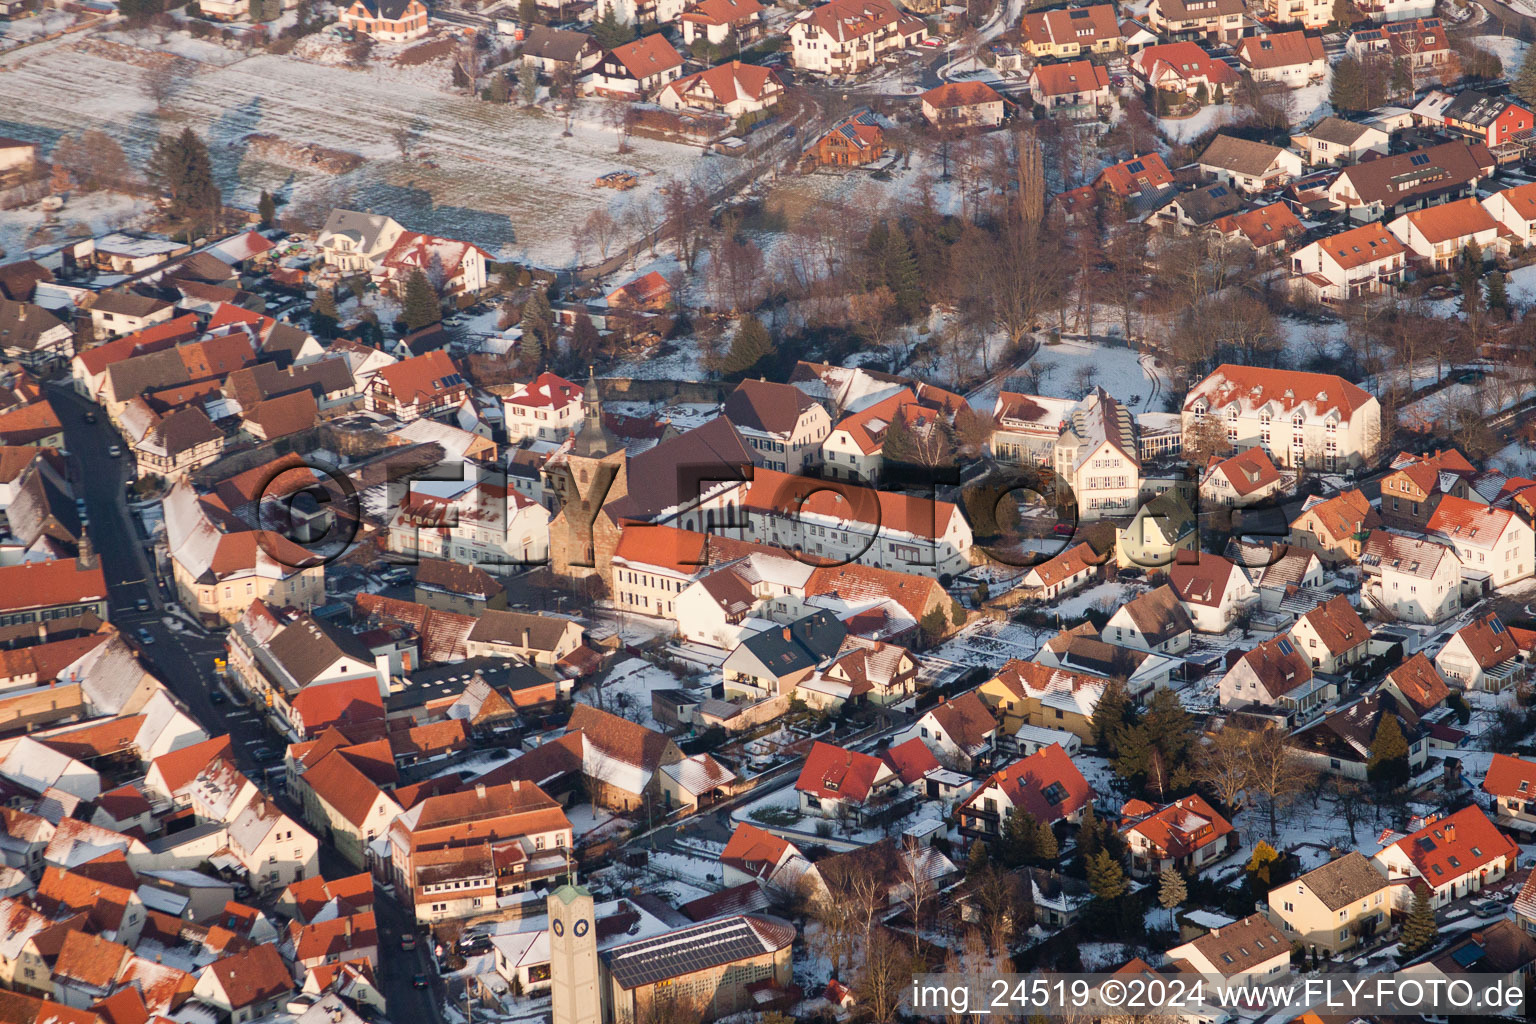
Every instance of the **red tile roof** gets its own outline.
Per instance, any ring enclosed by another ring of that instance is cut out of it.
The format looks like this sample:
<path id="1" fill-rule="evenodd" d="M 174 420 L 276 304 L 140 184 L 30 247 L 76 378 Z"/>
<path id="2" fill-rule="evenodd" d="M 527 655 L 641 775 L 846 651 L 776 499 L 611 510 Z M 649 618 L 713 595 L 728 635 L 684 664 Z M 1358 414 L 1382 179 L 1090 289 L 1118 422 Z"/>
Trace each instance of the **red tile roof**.
<path id="1" fill-rule="evenodd" d="M 788 841 L 746 822 L 740 822 L 720 855 L 721 862 L 754 877 L 766 878 L 778 864 L 784 853 L 793 847 Z"/>
<path id="2" fill-rule="evenodd" d="M 1337 375 L 1229 364 L 1222 364 L 1189 392 L 1182 407 L 1187 411 L 1202 401 L 1213 414 L 1234 403 L 1253 409 L 1272 404 L 1285 414 L 1307 405 L 1313 407 L 1319 416 L 1335 409 L 1346 419 L 1373 399 L 1367 391 Z"/>
<path id="3" fill-rule="evenodd" d="M 1475 872 L 1505 857 L 1512 867 L 1519 853 L 1519 848 L 1495 826 L 1480 807 L 1472 805 L 1429 824 L 1393 844 L 1414 866 L 1430 885 L 1437 888 L 1463 875 Z"/>
<path id="4" fill-rule="evenodd" d="M 217 759 L 233 760 L 231 741 L 229 735 L 222 735 L 182 748 L 154 759 L 152 765 L 159 770 L 162 781 L 168 792 L 172 794 L 194 780 L 201 771 Z"/>
<path id="5" fill-rule="evenodd" d="M 1387 673 L 1386 679 L 1392 682 L 1413 707 L 1420 716 L 1449 697 L 1450 689 L 1432 662 L 1424 653 L 1420 652 Z"/>
<path id="6" fill-rule="evenodd" d="M 464 386 L 457 367 L 446 352 L 437 350 L 381 368 L 377 374 L 388 384 L 391 393 L 397 401 L 407 404 L 414 404 L 451 393 L 456 387 Z M 456 383 L 448 384 L 443 382 L 453 377 Z"/>
<path id="7" fill-rule="evenodd" d="M 1410 223 L 1432 244 L 1468 237 L 1480 232 L 1499 229 L 1499 224 L 1476 197 L 1469 197 L 1464 199 L 1412 211 L 1406 215 Z"/>
<path id="8" fill-rule="evenodd" d="M 1233 831 L 1232 825 L 1197 794 L 1179 799 L 1122 828 L 1120 833 L 1127 835 L 1133 832 L 1143 835 L 1165 857 L 1180 858 L 1222 839 Z M 1126 815 L 1133 815 L 1136 810 L 1127 805 Z"/>
<path id="9" fill-rule="evenodd" d="M 818 741 L 808 755 L 797 780 L 795 788 L 814 797 L 837 800 L 842 798 L 859 804 L 868 798 L 878 778 L 889 771 L 880 759 L 871 755 L 847 750 L 829 743 Z"/>
<path id="10" fill-rule="evenodd" d="M 1021 38 L 1028 43 L 1044 45 L 1050 44 L 1059 45 L 1076 43 L 1086 48 L 1102 40 L 1119 39 L 1120 31 L 1114 6 L 1110 4 L 1095 4 L 1088 6 L 1025 14 L 1020 29 Z"/>
<path id="11" fill-rule="evenodd" d="M 1017 813 L 1028 813 L 1041 822 L 1051 823 L 1071 816 L 1086 806 L 1092 795 L 1091 787 L 1066 751 L 1058 744 L 1051 744 L 993 774 L 966 803 L 976 803 L 986 790 L 996 786 L 1006 794 Z"/>
<path id="12" fill-rule="evenodd" d="M 1506 754 L 1495 753 L 1482 785 L 1483 791 L 1497 797 L 1510 797 L 1525 801 L 1536 799 L 1536 763 Z"/>
<path id="13" fill-rule="evenodd" d="M 1225 234 L 1241 233 L 1255 249 L 1262 249 L 1291 238 L 1301 236 L 1306 230 L 1287 204 L 1276 202 L 1257 209 L 1218 218 L 1214 223 L 1214 227 Z"/>
<path id="14" fill-rule="evenodd" d="M 683 65 L 683 59 L 660 32 L 631 41 L 611 50 L 611 56 L 626 68 L 635 79 L 642 80 Z"/>
<path id="15" fill-rule="evenodd" d="M 1106 188 L 1117 196 L 1128 197 L 1149 190 L 1153 191 L 1173 184 L 1173 177 L 1160 155 L 1152 152 L 1104 168 L 1094 180 L 1094 188 Z"/>
<path id="16" fill-rule="evenodd" d="M 926 773 L 940 767 L 938 760 L 918 736 L 889 748 L 883 756 L 885 763 L 904 783 L 910 785 L 922 779 Z"/>
<path id="17" fill-rule="evenodd" d="M 1328 256 L 1343 269 L 1351 269 L 1384 259 L 1403 255 L 1407 251 L 1402 243 L 1379 222 L 1360 226 L 1322 239 L 1317 243 Z"/>
<path id="18" fill-rule="evenodd" d="M 1302 31 L 1296 30 L 1243 38 L 1236 49 L 1239 59 L 1246 67 L 1258 69 L 1269 69 L 1308 64 L 1325 59 L 1321 38 Z"/>
<path id="19" fill-rule="evenodd" d="M 1085 92 L 1095 92 L 1109 88 L 1108 72 L 1103 68 L 1086 59 L 1056 64 L 1040 64 L 1033 69 L 1033 77 L 1040 93 L 1047 96 L 1069 95 Z"/>
<path id="20" fill-rule="evenodd" d="M 205 969 L 212 972 L 233 1008 L 238 1009 L 269 1001 L 294 990 L 294 983 L 275 946 L 263 943 L 242 953 L 213 962 Z"/>
<path id="21" fill-rule="evenodd" d="M 988 85 L 979 81 L 968 81 L 964 82 L 947 82 L 928 90 L 921 95 L 920 101 L 938 109 L 944 109 L 1002 102 L 1003 97 Z"/>
<path id="22" fill-rule="evenodd" d="M 383 703 L 378 691 L 378 683 L 373 676 L 358 678 L 306 686 L 292 701 L 292 708 L 302 722 L 306 733 L 311 735 L 330 726 L 339 726 L 360 737 L 378 732 L 385 717 Z"/>
<path id="23" fill-rule="evenodd" d="M 42 562 L 27 562 L 19 565 L 0 568 L 0 592 L 10 597 L 0 598 L 0 611 L 54 606 L 105 600 L 107 595 L 104 576 L 101 567 L 82 568 L 76 559 L 56 559 Z"/>

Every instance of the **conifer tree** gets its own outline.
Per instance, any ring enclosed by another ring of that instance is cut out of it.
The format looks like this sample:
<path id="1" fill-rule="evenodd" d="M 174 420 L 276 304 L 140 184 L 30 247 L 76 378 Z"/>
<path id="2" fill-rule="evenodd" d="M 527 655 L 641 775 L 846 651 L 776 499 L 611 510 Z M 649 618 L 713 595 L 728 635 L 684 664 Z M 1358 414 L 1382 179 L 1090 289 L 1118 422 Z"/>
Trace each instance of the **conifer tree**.
<path id="1" fill-rule="evenodd" d="M 1409 749 L 1396 715 L 1388 713 L 1382 715 L 1368 752 L 1367 773 L 1371 781 L 1385 788 L 1396 788 L 1407 781 L 1409 770 L 1408 761 Z"/>
<path id="2" fill-rule="evenodd" d="M 1170 928 L 1176 925 L 1176 910 L 1188 897 L 1188 890 L 1183 876 L 1174 868 L 1170 866 L 1161 872 L 1159 883 L 1159 904 L 1170 912 Z"/>
<path id="3" fill-rule="evenodd" d="M 222 197 L 214 181 L 208 150 L 199 137 L 188 127 L 178 135 L 162 137 L 151 157 L 147 169 L 149 179 L 169 200 L 169 213 L 174 219 L 186 222 L 188 235 L 215 230 L 222 210 Z"/>
<path id="4" fill-rule="evenodd" d="M 1023 867 L 1033 862 L 1038 854 L 1038 822 L 1030 813 L 1016 808 L 1007 818 L 1004 827 L 1001 860 L 1005 867 L 1014 868 Z"/>
<path id="5" fill-rule="evenodd" d="M 979 839 L 972 841 L 968 854 L 967 877 L 976 877 L 990 865 L 990 858 L 986 844 Z"/>
<path id="6" fill-rule="evenodd" d="M 260 227 L 265 228 L 271 227 L 275 220 L 276 214 L 276 205 L 273 197 L 268 191 L 262 190 L 258 204 L 258 213 L 260 220 Z"/>
<path id="7" fill-rule="evenodd" d="M 1522 60 L 1520 69 L 1511 85 L 1511 91 L 1528 105 L 1536 104 L 1536 51 L 1536 47 L 1528 47 Z"/>
<path id="8" fill-rule="evenodd" d="M 1093 740 L 1105 755 L 1113 757 L 1115 753 L 1120 727 L 1134 721 L 1134 706 L 1122 682 L 1111 679 L 1095 709 L 1092 722 Z"/>
<path id="9" fill-rule="evenodd" d="M 1332 68 L 1332 81 L 1330 91 L 1330 104 L 1338 111 L 1360 110 L 1366 108 L 1366 78 L 1364 70 L 1359 61 L 1353 57 L 1345 56 Z"/>
<path id="10" fill-rule="evenodd" d="M 741 321 L 728 351 L 722 361 L 721 368 L 727 376 L 739 379 L 748 376 L 772 358 L 775 351 L 772 339 L 767 329 L 756 317 L 746 316 Z"/>
<path id="11" fill-rule="evenodd" d="M 1100 826 L 1097 819 L 1091 799 L 1085 806 L 1079 824 L 1077 839 L 1077 845 L 1080 856 L 1085 863 L 1104 848 L 1100 834 Z"/>
<path id="12" fill-rule="evenodd" d="M 1489 311 L 1497 311 L 1508 317 L 1511 312 L 1510 301 L 1508 295 L 1505 274 L 1495 271 L 1488 276 L 1487 283 L 1486 303 Z"/>
<path id="13" fill-rule="evenodd" d="M 339 316 L 333 293 L 329 288 L 322 287 L 317 289 L 315 297 L 311 305 L 309 325 L 312 332 L 318 339 L 325 340 L 335 337 Z"/>
<path id="14" fill-rule="evenodd" d="M 1426 891 L 1415 892 L 1409 915 L 1404 925 L 1400 941 L 1401 951 L 1410 956 L 1418 954 L 1433 945 L 1438 937 L 1438 927 L 1433 906 Z"/>
<path id="15" fill-rule="evenodd" d="M 1038 827 L 1035 856 L 1040 863 L 1050 866 L 1059 856 L 1059 844 L 1054 830 L 1049 822 L 1041 822 Z"/>
<path id="16" fill-rule="evenodd" d="M 440 321 L 442 315 L 439 299 L 429 280 L 421 270 L 417 269 L 413 271 L 407 280 L 402 311 L 402 318 L 408 329 L 414 331 Z"/>
<path id="17" fill-rule="evenodd" d="M 885 282 L 895 299 L 897 307 L 905 319 L 910 319 L 921 313 L 923 298 L 917 263 L 906 235 L 899 225 L 892 224 L 887 227 L 880 256 Z"/>

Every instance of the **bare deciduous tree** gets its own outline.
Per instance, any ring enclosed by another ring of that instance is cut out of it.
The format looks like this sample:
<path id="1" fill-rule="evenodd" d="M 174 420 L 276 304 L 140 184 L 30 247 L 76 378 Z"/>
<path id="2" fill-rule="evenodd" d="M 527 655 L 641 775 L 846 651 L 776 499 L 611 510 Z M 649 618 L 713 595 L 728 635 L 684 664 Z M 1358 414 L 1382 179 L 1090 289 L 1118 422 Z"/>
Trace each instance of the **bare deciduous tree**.
<path id="1" fill-rule="evenodd" d="M 1279 814 L 1309 787 L 1315 772 L 1303 762 L 1287 744 L 1285 732 L 1275 726 L 1256 731 L 1248 747 L 1248 791 L 1264 809 L 1268 822 L 1271 839 L 1278 835 Z"/>

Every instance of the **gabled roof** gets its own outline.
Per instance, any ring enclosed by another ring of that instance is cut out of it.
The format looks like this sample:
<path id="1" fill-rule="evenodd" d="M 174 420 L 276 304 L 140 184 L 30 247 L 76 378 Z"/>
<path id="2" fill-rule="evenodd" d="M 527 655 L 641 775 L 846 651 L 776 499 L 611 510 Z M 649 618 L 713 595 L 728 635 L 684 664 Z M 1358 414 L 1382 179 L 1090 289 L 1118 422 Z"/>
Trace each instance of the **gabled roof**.
<path id="1" fill-rule="evenodd" d="M 1459 629 L 1454 635 L 1461 640 L 1482 669 L 1489 669 L 1511 660 L 1519 655 L 1520 647 L 1516 639 L 1502 622 L 1496 612 L 1488 612 Z"/>
<path id="2" fill-rule="evenodd" d="M 1486 505 L 1452 495 L 1446 495 L 1439 502 L 1426 525 L 1426 531 L 1437 538 L 1475 547 L 1493 549 L 1513 522 L 1518 522 L 1512 508 Z"/>
<path id="3" fill-rule="evenodd" d="M 686 7 L 679 20 L 706 25 L 728 25 L 735 24 L 755 18 L 766 9 L 757 0 L 700 0 Z"/>
<path id="4" fill-rule="evenodd" d="M 634 79 L 642 80 L 683 65 L 683 60 L 664 35 L 658 32 L 615 47 L 610 53 L 611 58 L 623 66 Z"/>
<path id="5" fill-rule="evenodd" d="M 1282 147 L 1218 133 L 1199 158 L 1197 162 L 1203 167 L 1214 167 L 1242 175 L 1263 176 L 1285 151 Z"/>
<path id="6" fill-rule="evenodd" d="M 1095 188 L 1106 188 L 1120 197 L 1129 197 L 1148 191 L 1156 191 L 1173 185 L 1173 177 L 1159 153 L 1151 152 L 1104 168 L 1096 177 L 1093 183 Z"/>
<path id="7" fill-rule="evenodd" d="M 1396 849 L 1412 863 L 1422 877 L 1434 887 L 1438 888 L 1465 874 L 1471 874 L 1501 858 L 1508 857 L 1512 864 L 1520 849 L 1495 826 L 1480 807 L 1473 805 L 1432 822 L 1415 832 L 1396 841 L 1389 849 Z"/>
<path id="8" fill-rule="evenodd" d="M 213 973 L 233 1009 L 238 1009 L 269 1001 L 294 990 L 294 983 L 275 946 L 263 943 L 235 955 L 215 961 L 205 969 Z"/>
<path id="9" fill-rule="evenodd" d="M 805 392 L 789 384 L 759 380 L 743 380 L 726 400 L 722 409 L 723 415 L 737 426 L 771 434 L 788 436 L 793 432 L 801 416 L 817 404 Z"/>
<path id="10" fill-rule="evenodd" d="M 1482 783 L 1482 790 L 1496 797 L 1507 797 L 1525 801 L 1536 799 L 1536 762 L 1496 752 Z"/>
<path id="11" fill-rule="evenodd" d="M 1420 716 L 1442 703 L 1450 694 L 1449 687 L 1432 662 L 1424 653 L 1419 652 L 1387 673 L 1386 680 L 1391 682 Z"/>
<path id="12" fill-rule="evenodd" d="M 1419 196 L 1437 194 L 1492 173 L 1497 163 L 1482 143 L 1450 142 L 1427 148 L 1378 158 L 1344 168 L 1338 180 L 1348 183 L 1363 204 L 1380 203 L 1390 207 L 1408 202 Z"/>
<path id="13" fill-rule="evenodd" d="M 1232 825 L 1196 793 L 1154 810 L 1140 800 L 1128 803 L 1122 811 L 1122 819 L 1133 819 L 1119 829 L 1122 834 L 1139 833 L 1165 856 L 1177 859 L 1220 840 L 1233 831 Z"/>
<path id="14" fill-rule="evenodd" d="M 1232 977 L 1250 970 L 1280 955 L 1289 956 L 1291 945 L 1264 915 L 1255 913 L 1237 922 L 1211 931 L 1189 944 L 1226 977 Z M 1181 947 L 1175 947 L 1169 955 L 1176 954 Z"/>
<path id="15" fill-rule="evenodd" d="M 1476 197 L 1468 197 L 1463 199 L 1412 211 L 1404 215 L 1419 233 L 1430 243 L 1439 243 L 1470 237 L 1480 232 L 1498 230 L 1500 225 Z"/>
<path id="16" fill-rule="evenodd" d="M 1237 48 L 1239 60 L 1246 66 L 1256 69 L 1269 69 L 1295 66 L 1325 60 L 1321 38 L 1299 30 L 1242 38 Z"/>
<path id="17" fill-rule="evenodd" d="M 1045 96 L 1070 95 L 1085 92 L 1096 92 L 1109 88 L 1109 77 L 1106 69 L 1086 59 L 1056 64 L 1039 64 L 1032 70 L 1032 80 L 1037 92 Z"/>
<path id="18" fill-rule="evenodd" d="M 1278 699 L 1295 689 L 1310 682 L 1313 676 L 1310 660 L 1287 635 L 1262 642 L 1244 654 L 1239 660 L 1249 668 L 1272 699 Z"/>
<path id="19" fill-rule="evenodd" d="M 1300 620 L 1309 624 L 1319 639 L 1332 655 L 1338 655 L 1368 642 L 1370 633 L 1358 613 L 1345 595 L 1340 594 L 1303 615 Z"/>
<path id="20" fill-rule="evenodd" d="M 1181 602 L 1219 608 L 1236 569 L 1235 564 L 1225 557 L 1201 551 L 1190 557 L 1178 557 L 1168 571 L 1169 583 Z"/>
<path id="21" fill-rule="evenodd" d="M 818 740 L 807 756 L 795 786 L 796 790 L 820 798 L 851 801 L 857 804 L 867 800 L 876 784 L 892 776 L 890 770 L 879 758 L 859 752 L 847 750 Z"/>
<path id="22" fill-rule="evenodd" d="M 439 350 L 403 360 L 380 369 L 377 376 L 385 381 L 395 399 L 403 403 L 414 404 L 447 394 L 465 385 L 457 367 L 446 352 Z"/>
<path id="23" fill-rule="evenodd" d="M 1101 40 L 1117 38 L 1121 33 L 1113 4 L 1093 4 L 1087 6 L 1040 12 L 1025 12 L 1020 31 L 1021 37 L 1028 43 L 1058 45 L 1076 43 L 1086 48 Z"/>
<path id="24" fill-rule="evenodd" d="M 1313 411 L 1317 416 L 1336 411 L 1346 422 L 1355 411 L 1372 401 L 1372 395 L 1338 375 L 1227 364 L 1222 364 L 1189 392 L 1184 401 L 1183 410 L 1192 410 L 1199 402 L 1214 412 L 1236 402 L 1242 409 L 1255 410 L 1267 406 L 1287 414 L 1299 409 Z"/>
<path id="25" fill-rule="evenodd" d="M 1051 744 L 993 774 L 968 800 L 968 804 L 977 803 L 988 789 L 995 787 L 1001 789 L 1017 813 L 1029 813 L 1039 822 L 1051 823 L 1069 817 L 1083 808 L 1092 797 L 1092 788 L 1065 750 L 1058 744 Z"/>
<path id="26" fill-rule="evenodd" d="M 941 766 L 931 751 L 922 741 L 920 737 L 914 737 L 906 741 L 888 748 L 883 757 L 886 764 L 905 784 L 910 785 L 920 780 L 929 772 Z"/>
<path id="27" fill-rule="evenodd" d="M 1341 268 L 1347 270 L 1385 259 L 1402 256 L 1406 251 L 1404 245 L 1379 222 L 1360 226 L 1320 240 L 1316 244 Z"/>
<path id="28" fill-rule="evenodd" d="M 940 728 L 961 751 L 973 756 L 989 748 L 993 734 L 998 730 L 990 711 L 973 689 L 952 699 L 941 698 L 940 703 L 931 708 L 924 717 Z"/>
<path id="29" fill-rule="evenodd" d="M 1262 446 L 1255 446 L 1229 458 L 1216 461 L 1209 467 L 1209 472 L 1219 474 L 1227 480 L 1236 495 L 1245 496 L 1280 481 L 1280 472 Z"/>
<path id="30" fill-rule="evenodd" d="M 967 81 L 965 82 L 947 82 L 926 91 L 920 97 L 921 102 L 938 109 L 947 109 L 1002 102 L 1003 97 L 983 81 Z"/>
<path id="31" fill-rule="evenodd" d="M 1156 646 L 1179 635 L 1193 630 L 1193 624 L 1173 588 L 1165 584 L 1151 591 L 1140 595 L 1121 607 L 1149 644 Z"/>
<path id="32" fill-rule="evenodd" d="M 1356 850 L 1296 878 L 1295 884 L 1304 885 L 1331 911 L 1339 910 L 1387 888 L 1389 883 L 1378 867 Z"/>
<path id="33" fill-rule="evenodd" d="M 676 80 L 667 86 L 667 90 L 676 94 L 686 102 L 688 95 L 695 90 L 705 91 L 714 101 L 723 104 L 731 103 L 740 99 L 761 100 L 770 92 L 770 84 L 783 86 L 777 75 L 771 68 L 734 61 Z M 671 289 L 663 277 L 664 288 L 660 294 L 669 294 Z M 610 305 L 614 304 L 610 295 Z M 661 277 L 653 272 L 652 276 Z"/>
<path id="34" fill-rule="evenodd" d="M 520 384 L 503 399 L 504 403 L 532 409 L 546 409 L 558 411 L 574 404 L 581 404 L 584 388 L 555 374 L 546 371 L 525 384 Z M 576 36 L 580 33 L 568 33 Z"/>

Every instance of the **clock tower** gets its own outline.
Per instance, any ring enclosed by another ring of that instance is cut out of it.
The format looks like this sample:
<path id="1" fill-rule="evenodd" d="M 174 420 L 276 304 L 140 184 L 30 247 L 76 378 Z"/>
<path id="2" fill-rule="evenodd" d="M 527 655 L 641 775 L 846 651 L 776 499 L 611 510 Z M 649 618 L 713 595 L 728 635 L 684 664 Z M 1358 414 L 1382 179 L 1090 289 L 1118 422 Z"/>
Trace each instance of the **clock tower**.
<path id="1" fill-rule="evenodd" d="M 567 883 L 553 891 L 547 898 L 549 929 L 552 1007 L 552 1024 L 601 1024 L 602 1018 L 599 989 L 599 968 L 596 945 L 594 902 L 592 895 L 586 888 Z"/>

